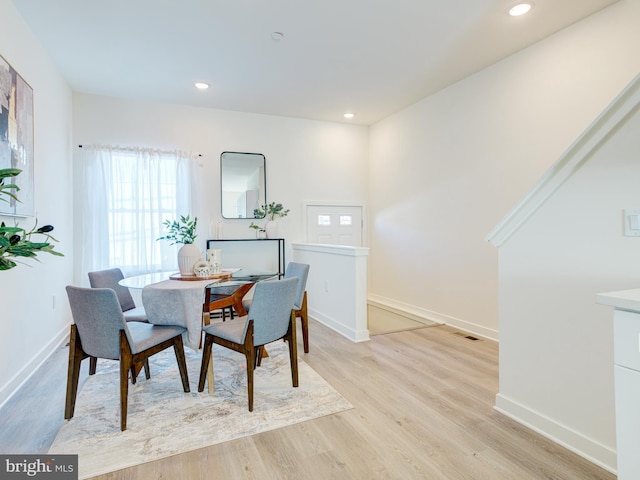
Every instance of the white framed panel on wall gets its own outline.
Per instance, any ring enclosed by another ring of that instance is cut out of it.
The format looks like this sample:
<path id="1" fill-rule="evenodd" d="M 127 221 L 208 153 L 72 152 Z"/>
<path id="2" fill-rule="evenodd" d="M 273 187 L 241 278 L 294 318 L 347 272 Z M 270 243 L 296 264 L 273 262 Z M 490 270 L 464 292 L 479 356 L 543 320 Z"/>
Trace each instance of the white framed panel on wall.
<path id="1" fill-rule="evenodd" d="M 310 243 L 329 244 L 359 247 L 365 245 L 365 205 L 355 203 L 305 202 L 303 210 L 303 219 L 306 242 Z"/>

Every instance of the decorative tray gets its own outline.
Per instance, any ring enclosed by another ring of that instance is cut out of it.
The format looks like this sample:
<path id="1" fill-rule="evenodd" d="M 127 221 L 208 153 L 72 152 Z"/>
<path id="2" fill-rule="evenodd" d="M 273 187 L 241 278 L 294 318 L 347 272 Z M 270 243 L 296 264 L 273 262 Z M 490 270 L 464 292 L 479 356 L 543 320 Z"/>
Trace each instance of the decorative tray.
<path id="1" fill-rule="evenodd" d="M 224 271 L 219 273 L 213 274 L 207 276 L 183 275 L 179 273 L 171 274 L 169 278 L 173 280 L 190 281 L 197 281 L 217 279 L 228 278 L 232 277 L 232 272 Z"/>

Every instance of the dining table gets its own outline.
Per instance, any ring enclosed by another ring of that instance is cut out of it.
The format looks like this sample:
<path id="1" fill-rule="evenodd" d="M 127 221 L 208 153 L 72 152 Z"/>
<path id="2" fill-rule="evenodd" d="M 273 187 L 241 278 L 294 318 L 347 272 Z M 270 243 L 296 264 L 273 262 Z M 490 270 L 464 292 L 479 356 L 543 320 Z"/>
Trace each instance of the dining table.
<path id="1" fill-rule="evenodd" d="M 157 325 L 176 324 L 185 327 L 187 331 L 184 340 L 185 346 L 197 351 L 200 345 L 202 322 L 202 310 L 205 288 L 210 285 L 219 281 L 220 279 L 201 278 L 195 277 L 189 280 L 181 280 L 171 272 L 158 272 L 128 277 L 119 282 L 120 285 L 136 290 L 146 289 L 158 293 L 153 296 L 154 301 L 162 302 L 165 296 L 163 292 L 168 290 L 177 292 L 182 304 L 183 316 L 154 316 L 149 318 L 149 322 Z M 167 311 L 172 310 L 176 305 L 170 305 Z M 170 296 L 173 302 L 176 296 Z"/>
<path id="2" fill-rule="evenodd" d="M 229 268 L 216 275 L 207 277 L 185 276 L 170 272 L 159 272 L 127 277 L 120 281 L 120 285 L 136 290 L 145 289 L 147 301 L 151 299 L 155 302 L 180 302 L 180 305 L 168 304 L 164 305 L 165 312 L 180 311 L 180 315 L 147 315 L 150 323 L 158 325 L 178 325 L 186 327 L 185 345 L 195 351 L 201 349 L 202 327 L 212 321 L 212 312 L 232 308 L 240 317 L 247 314 L 242 301 L 256 283 L 279 277 L 278 273 L 265 272 L 234 268 Z M 213 392 L 213 366 L 211 362 L 209 370 L 209 391 Z M 168 291 L 172 291 L 172 295 L 164 295 Z M 143 306 L 147 309 L 144 302 L 145 296 L 143 296 Z"/>

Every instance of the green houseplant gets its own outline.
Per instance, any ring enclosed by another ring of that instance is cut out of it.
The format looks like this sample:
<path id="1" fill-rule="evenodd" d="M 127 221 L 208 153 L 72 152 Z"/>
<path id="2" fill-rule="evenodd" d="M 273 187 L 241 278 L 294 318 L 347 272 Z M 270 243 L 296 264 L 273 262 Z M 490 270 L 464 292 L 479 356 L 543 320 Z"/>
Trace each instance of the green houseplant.
<path id="1" fill-rule="evenodd" d="M 271 202 L 270 204 L 264 205 L 260 208 L 254 209 L 254 218 L 266 218 L 267 222 L 264 227 L 262 227 L 252 222 L 249 227 L 260 232 L 264 231 L 267 238 L 277 238 L 277 226 L 276 219 L 286 217 L 290 211 L 289 209 L 285 209 L 282 203 Z"/>
<path id="2" fill-rule="evenodd" d="M 163 224 L 168 232 L 165 236 L 160 237 L 156 240 L 167 240 L 171 241 L 171 245 L 178 244 L 182 244 L 182 246 L 178 251 L 178 263 L 180 274 L 184 276 L 194 276 L 193 267 L 200 260 L 201 256 L 200 250 L 194 243 L 197 236 L 196 232 L 198 219 L 195 216 L 192 220 L 189 215 L 185 216 L 180 216 L 179 220 L 166 220 Z"/>
<path id="3" fill-rule="evenodd" d="M 162 223 L 168 231 L 167 235 L 158 238 L 157 240 L 171 240 L 171 245 L 176 244 L 193 244 L 197 236 L 196 232 L 198 219 L 195 216 L 192 220 L 188 214 L 187 216 L 181 216 L 179 220 L 166 220 Z"/>
<path id="4" fill-rule="evenodd" d="M 49 253 L 56 256 L 63 256 L 63 254 L 54 250 L 54 246 L 51 242 L 57 242 L 57 240 L 49 234 L 55 228 L 49 224 L 41 227 L 37 227 L 37 219 L 35 225 L 29 230 L 24 229 L 17 224 L 12 227 L 6 226 L 5 222 L 0 223 L 0 270 L 8 270 L 17 266 L 17 262 L 11 259 L 17 257 L 32 258 L 36 257 L 38 253 L 43 252 Z M 10 169 L 0 169 L 0 201 L 9 201 L 5 196 L 18 202 L 19 200 L 16 194 L 20 189 L 16 184 L 6 182 L 8 178 L 15 177 L 21 173 L 20 169 Z M 44 241 L 34 241 L 31 236 L 42 236 Z"/>
<path id="5" fill-rule="evenodd" d="M 285 210 L 282 203 L 271 202 L 270 204 L 264 205 L 260 208 L 254 209 L 254 217 L 259 218 L 267 218 L 268 221 L 274 221 L 278 218 L 286 217 L 290 211 L 289 208 Z"/>

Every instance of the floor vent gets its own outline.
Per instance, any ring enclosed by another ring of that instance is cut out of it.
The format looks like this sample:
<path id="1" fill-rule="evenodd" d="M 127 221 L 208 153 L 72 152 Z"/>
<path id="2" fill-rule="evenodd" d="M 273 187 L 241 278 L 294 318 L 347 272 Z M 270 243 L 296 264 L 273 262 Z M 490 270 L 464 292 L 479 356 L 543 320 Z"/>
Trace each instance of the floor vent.
<path id="1" fill-rule="evenodd" d="M 453 332 L 454 335 L 460 336 L 473 341 L 477 341 L 480 339 L 462 332 Z"/>

